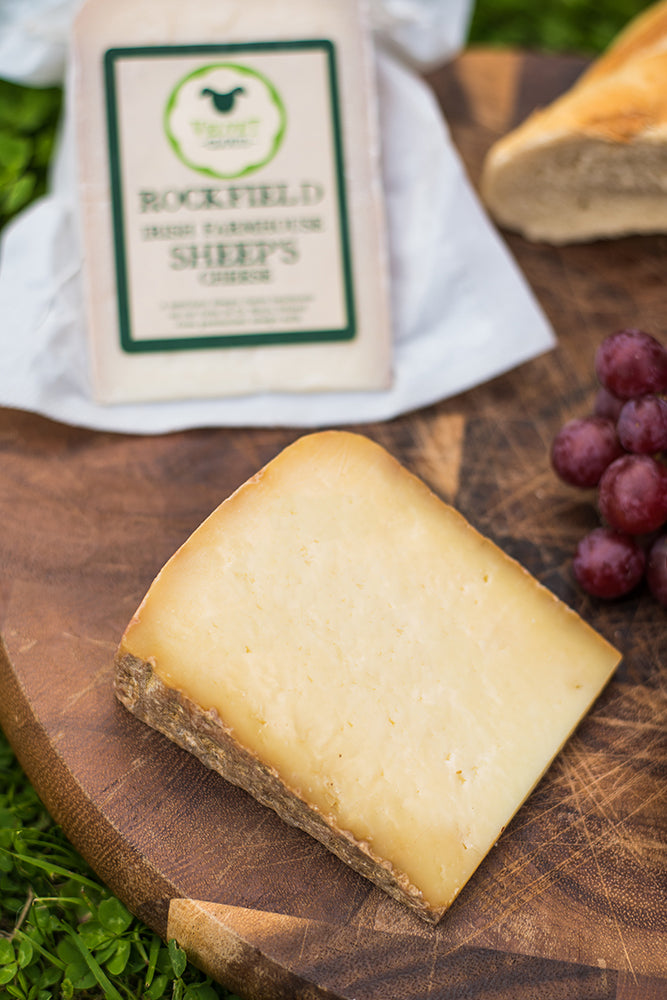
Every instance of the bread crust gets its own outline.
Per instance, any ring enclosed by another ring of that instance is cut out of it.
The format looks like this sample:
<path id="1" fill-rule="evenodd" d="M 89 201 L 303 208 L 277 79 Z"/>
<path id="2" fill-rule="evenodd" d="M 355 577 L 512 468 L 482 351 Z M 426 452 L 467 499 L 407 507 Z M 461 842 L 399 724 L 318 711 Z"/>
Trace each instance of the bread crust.
<path id="1" fill-rule="evenodd" d="M 640 233 L 667 231 L 667 0 L 663 0 L 630 23 L 601 58 L 592 64 L 571 89 L 547 107 L 534 112 L 520 126 L 496 142 L 489 151 L 482 171 L 481 194 L 490 212 L 500 224 L 536 241 L 563 243 Z"/>
<path id="2" fill-rule="evenodd" d="M 125 651 L 120 647 L 115 659 L 114 689 L 117 698 L 131 713 L 196 757 L 207 767 L 219 773 L 225 779 L 248 792 L 258 801 L 278 814 L 283 821 L 308 833 L 353 869 L 376 885 L 386 893 L 411 909 L 427 922 L 437 924 L 447 907 L 435 908 L 430 906 L 419 889 L 412 885 L 406 875 L 395 870 L 389 862 L 375 855 L 368 843 L 358 840 L 348 831 L 339 829 L 332 817 L 325 815 L 282 781 L 278 773 L 237 742 L 232 732 L 223 722 L 215 709 L 204 710 L 181 692 L 164 684 L 151 664 Z"/>
<path id="3" fill-rule="evenodd" d="M 614 73 L 636 56 L 663 49 L 667 46 L 667 5 L 661 0 L 634 17 L 616 37 L 606 51 L 597 59 L 592 64 L 579 79 L 579 84 L 584 82 L 588 83 L 594 80 Z"/>

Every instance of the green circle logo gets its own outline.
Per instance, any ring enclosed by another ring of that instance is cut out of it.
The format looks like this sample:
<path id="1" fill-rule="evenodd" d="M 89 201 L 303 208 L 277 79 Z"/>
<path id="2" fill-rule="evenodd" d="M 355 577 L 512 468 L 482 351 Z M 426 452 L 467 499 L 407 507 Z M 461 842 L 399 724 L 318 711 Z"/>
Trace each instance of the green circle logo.
<path id="1" fill-rule="evenodd" d="M 164 128 L 170 144 L 177 157 L 188 167 L 208 176 L 223 179 L 234 179 L 260 169 L 273 159 L 281 145 L 286 130 L 286 114 L 283 102 L 276 88 L 264 75 L 249 67 L 233 63 L 218 63 L 199 68 L 183 77 L 176 85 L 169 96 L 164 115 Z"/>

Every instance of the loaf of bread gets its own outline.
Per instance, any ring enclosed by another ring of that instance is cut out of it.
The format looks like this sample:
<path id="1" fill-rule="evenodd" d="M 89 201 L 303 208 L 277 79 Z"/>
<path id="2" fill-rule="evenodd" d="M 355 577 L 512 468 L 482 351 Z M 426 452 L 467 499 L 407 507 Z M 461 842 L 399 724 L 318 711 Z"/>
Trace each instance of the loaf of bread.
<path id="1" fill-rule="evenodd" d="M 487 155 L 481 182 L 481 195 L 492 216 L 502 226 L 533 241 L 561 244 L 667 231 L 667 0 L 662 0 L 633 19 L 602 56 L 580 77 L 573 87 L 552 104 L 531 114 L 524 123 L 494 144 Z"/>
<path id="2" fill-rule="evenodd" d="M 620 656 L 609 644 L 379 446 L 361 435 L 324 431 L 300 438 L 249 480 L 210 515 L 161 570 L 124 633 L 116 659 L 116 694 L 125 707 L 293 824 L 312 835 L 362 875 L 430 921 L 437 921 L 476 869 L 613 672 Z"/>

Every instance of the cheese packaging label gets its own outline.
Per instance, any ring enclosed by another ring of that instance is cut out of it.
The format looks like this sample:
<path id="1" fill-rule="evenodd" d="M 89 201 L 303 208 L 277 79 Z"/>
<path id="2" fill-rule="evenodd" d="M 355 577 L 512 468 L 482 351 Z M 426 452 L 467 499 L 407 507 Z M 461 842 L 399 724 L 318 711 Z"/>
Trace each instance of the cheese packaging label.
<path id="1" fill-rule="evenodd" d="M 335 4 L 298 0 L 198 0 L 188 5 L 179 0 L 84 0 L 73 23 L 70 71 L 85 304 L 92 396 L 100 404 L 157 402 L 279 393 L 382 391 L 392 386 L 392 340 L 387 237 L 380 159 L 379 121 L 371 36 L 363 0 L 338 0 Z"/>
<path id="2" fill-rule="evenodd" d="M 348 339 L 355 335 L 355 319 L 345 191 L 342 181 L 343 156 L 335 48 L 327 40 L 223 45 L 111 48 L 104 54 L 115 260 L 119 293 L 120 340 L 125 351 L 179 350 L 208 346 Z M 162 290 L 156 297 L 143 294 L 145 284 Z M 133 273 L 143 276 L 139 287 L 130 280 Z M 146 155 L 161 148 L 161 156 Z"/>

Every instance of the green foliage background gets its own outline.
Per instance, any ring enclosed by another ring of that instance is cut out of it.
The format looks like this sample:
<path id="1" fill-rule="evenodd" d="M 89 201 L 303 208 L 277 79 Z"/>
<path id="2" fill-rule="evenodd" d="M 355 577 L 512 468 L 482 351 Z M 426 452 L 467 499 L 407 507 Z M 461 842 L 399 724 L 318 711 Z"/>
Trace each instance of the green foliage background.
<path id="1" fill-rule="evenodd" d="M 231 999 L 231 994 L 191 967 L 175 942 L 165 943 L 131 915 L 100 883 L 49 816 L 17 762 L 4 735 L 0 731 L 0 996 L 20 1000 L 54 1000 L 75 998 L 200 1000 Z M 637 0 L 521 0 L 477 0 L 468 40 L 472 43 L 594 55 L 602 50 L 628 20 L 648 5 Z M 31 89 L 0 79 L 0 228 L 46 189 L 48 170 L 62 105 L 60 89 Z"/>
<path id="2" fill-rule="evenodd" d="M 651 5 L 644 0 L 542 0 L 478 0 L 474 10 L 469 39 L 471 43 L 511 46 L 551 52 L 566 52 L 587 55 L 595 55 L 604 49 L 623 26 L 642 10 Z"/>
<path id="3" fill-rule="evenodd" d="M 30 202 L 45 192 L 47 183 L 47 172 L 53 149 L 62 102 L 62 96 L 59 88 L 40 89 L 24 87 L 8 81 L 0 80 L 0 228 Z"/>

